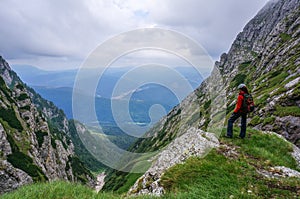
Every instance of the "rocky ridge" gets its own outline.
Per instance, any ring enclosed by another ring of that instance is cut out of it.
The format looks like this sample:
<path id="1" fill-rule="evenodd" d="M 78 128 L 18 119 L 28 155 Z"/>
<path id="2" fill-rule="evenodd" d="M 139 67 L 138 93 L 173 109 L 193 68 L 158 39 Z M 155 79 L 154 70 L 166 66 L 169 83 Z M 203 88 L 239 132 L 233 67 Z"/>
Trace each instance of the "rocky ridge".
<path id="1" fill-rule="evenodd" d="M 69 124 L 63 112 L 56 107 L 50 102 L 45 100 L 24 84 L 19 78 L 11 69 L 6 61 L 0 56 L 0 134 L 1 140 L 0 163 L 1 167 L 0 176 L 0 194 L 17 188 L 25 184 L 34 182 L 61 179 L 72 181 L 80 181 L 92 185 L 94 181 L 92 176 L 76 156 L 74 152 L 74 146 L 70 138 Z"/>

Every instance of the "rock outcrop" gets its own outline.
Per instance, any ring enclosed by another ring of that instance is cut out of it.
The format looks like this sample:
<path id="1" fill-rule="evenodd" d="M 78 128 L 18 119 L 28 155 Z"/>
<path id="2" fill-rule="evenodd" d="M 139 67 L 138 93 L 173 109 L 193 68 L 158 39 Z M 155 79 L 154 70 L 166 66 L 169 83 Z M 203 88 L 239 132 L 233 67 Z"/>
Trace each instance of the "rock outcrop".
<path id="1" fill-rule="evenodd" d="M 89 184 L 93 184 L 93 179 L 88 170 L 84 168 L 74 152 L 74 146 L 70 138 L 68 122 L 63 112 L 56 107 L 50 102 L 43 99 L 30 88 L 26 86 L 12 70 L 4 59 L 0 57 L 0 147 L 0 163 L 1 167 L 0 178 L 0 194 L 17 188 L 22 185 L 38 181 L 43 181 L 60 179 L 72 181 L 80 181 Z"/>
<path id="2" fill-rule="evenodd" d="M 187 159 L 192 156 L 203 157 L 213 148 L 218 147 L 219 143 L 218 139 L 214 133 L 208 133 L 203 131 L 192 127 L 185 133 L 174 140 L 161 152 L 153 158 L 154 160 L 151 166 L 142 177 L 141 176 L 129 191 L 129 194 L 139 195 L 146 194 L 150 194 L 158 196 L 162 195 L 164 192 L 164 188 L 160 184 L 160 179 L 164 172 L 169 168 L 177 164 L 183 163 Z"/>

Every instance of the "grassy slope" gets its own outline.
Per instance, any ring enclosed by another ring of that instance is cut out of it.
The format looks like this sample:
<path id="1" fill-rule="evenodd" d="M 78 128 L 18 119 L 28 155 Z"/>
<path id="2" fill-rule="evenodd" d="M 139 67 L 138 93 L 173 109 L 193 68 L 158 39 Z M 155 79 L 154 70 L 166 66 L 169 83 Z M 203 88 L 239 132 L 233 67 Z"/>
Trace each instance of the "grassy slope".
<path id="1" fill-rule="evenodd" d="M 248 130 L 248 136 L 246 140 L 234 139 L 225 139 L 221 138 L 220 142 L 236 149 L 238 155 L 230 157 L 223 156 L 225 148 L 221 147 L 212 151 L 205 157 L 201 159 L 193 157 L 187 160 L 186 163 L 177 165 L 169 169 L 164 175 L 162 179 L 162 183 L 167 190 L 167 194 L 161 198 L 229 198 L 230 196 L 236 198 L 288 198 L 299 197 L 300 193 L 300 179 L 293 178 L 273 179 L 267 179 L 263 177 L 256 172 L 257 169 L 263 169 L 267 170 L 270 166 L 286 166 L 298 170 L 295 160 L 291 157 L 292 145 L 282 140 L 274 135 L 263 134 L 254 130 Z M 97 194 L 91 189 L 81 185 L 58 181 L 59 182 L 44 183 L 36 184 L 23 187 L 16 191 L 2 196 L 3 199 L 16 198 L 35 198 L 39 199 L 58 198 L 124 198 L 124 194 L 122 195 L 114 193 L 101 193 Z M 235 128 L 235 134 L 238 134 L 238 128 Z M 137 197 L 141 199 L 146 197 Z"/>
<path id="2" fill-rule="evenodd" d="M 288 198 L 299 197 L 300 193 L 300 179 L 293 178 L 273 179 L 267 179 L 258 174 L 256 170 L 261 169 L 267 170 L 271 166 L 286 166 L 294 169 L 298 169 L 295 161 L 290 154 L 292 147 L 290 143 L 282 141 L 281 139 L 274 135 L 263 134 L 253 130 L 247 134 L 252 138 L 243 140 L 237 139 L 230 140 L 221 138 L 220 142 L 230 146 L 235 147 L 239 155 L 235 157 L 230 158 L 223 155 L 224 147 L 211 151 L 204 159 L 196 158 L 191 158 L 184 164 L 174 166 L 165 173 L 162 179 L 162 183 L 168 192 L 166 198 L 173 198 L 175 194 L 177 198 L 227 198 L 231 197 L 238 198 Z"/>
<path id="3" fill-rule="evenodd" d="M 96 194 L 94 191 L 82 185 L 78 184 L 70 183 L 71 182 L 56 181 L 58 182 L 39 183 L 22 187 L 16 191 L 9 194 L 5 194 L 0 198 L 7 199 L 15 199 L 19 198 L 26 199 L 30 199 L 34 198 L 39 199 L 53 199 L 57 198 L 62 199 L 60 198 L 67 199 L 83 199 L 104 198 L 102 199 L 108 198 L 112 199 L 113 198 L 118 198 L 116 197 L 115 197 L 111 194 L 106 194 L 102 193 L 101 195 Z"/>

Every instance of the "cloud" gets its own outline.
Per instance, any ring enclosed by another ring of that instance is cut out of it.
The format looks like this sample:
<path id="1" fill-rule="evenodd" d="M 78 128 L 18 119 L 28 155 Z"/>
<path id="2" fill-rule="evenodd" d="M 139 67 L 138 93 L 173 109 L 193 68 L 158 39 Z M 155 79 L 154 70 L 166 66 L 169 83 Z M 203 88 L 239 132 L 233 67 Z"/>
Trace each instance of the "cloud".
<path id="1" fill-rule="evenodd" d="M 35 0 L 27 0 L 26 2 L 19 0 L 4 0 L 0 2 L 1 9 L 0 16 L 1 25 L 0 28 L 0 54 L 12 63 L 37 65 L 42 68 L 51 69 L 73 68 L 79 66 L 86 56 L 102 42 L 120 33 L 138 28 L 153 27 L 169 28 L 183 33 L 194 39 L 202 45 L 214 59 L 218 59 L 218 56 L 223 52 L 228 50 L 237 33 L 241 31 L 243 27 L 259 10 L 268 0 L 216 0 L 212 1 L 196 0 L 166 0 L 162 1 L 154 0 L 130 0 L 126 1 L 120 0 L 104 0 L 100 1 L 96 0 L 77 1 L 65 0 L 47 0 L 43 1 Z"/>

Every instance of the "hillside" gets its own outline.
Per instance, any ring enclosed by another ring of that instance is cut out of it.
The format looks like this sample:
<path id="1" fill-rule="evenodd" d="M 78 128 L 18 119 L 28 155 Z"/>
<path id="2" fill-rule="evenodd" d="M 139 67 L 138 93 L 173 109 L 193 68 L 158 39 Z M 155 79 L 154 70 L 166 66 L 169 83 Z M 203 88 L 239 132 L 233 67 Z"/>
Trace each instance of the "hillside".
<path id="1" fill-rule="evenodd" d="M 282 135 L 296 145 L 300 146 L 299 139 L 299 125 L 300 97 L 299 93 L 300 67 L 300 50 L 299 37 L 300 31 L 299 27 L 300 19 L 299 0 L 290 0 L 286 1 L 281 0 L 277 1 L 271 1 L 260 11 L 256 17 L 249 22 L 233 43 L 228 53 L 221 56 L 221 60 L 215 64 L 215 72 L 206 81 L 180 104 L 176 107 L 151 130 L 147 134 L 154 135 L 150 140 L 152 144 L 146 139 L 141 139 L 137 151 L 143 151 L 141 145 L 145 144 L 149 146 L 154 146 L 155 140 L 162 136 L 155 136 L 157 129 L 162 129 L 162 126 L 166 126 L 163 131 L 164 135 L 158 146 L 167 144 L 163 140 L 168 140 L 167 138 L 184 132 L 192 126 L 205 130 L 210 125 L 212 125 L 211 121 L 215 116 L 210 114 L 215 110 L 209 110 L 213 105 L 215 95 L 210 92 L 210 83 L 218 83 L 212 79 L 216 79 L 221 75 L 224 84 L 223 88 L 226 89 L 226 116 L 228 117 L 234 109 L 237 93 L 237 86 L 241 83 L 246 83 L 255 98 L 255 102 L 257 107 L 256 112 L 250 116 L 250 125 L 259 129 L 268 130 L 273 130 Z M 190 121 L 179 124 L 175 122 L 178 119 Z M 283 125 L 289 120 L 289 125 L 285 126 Z M 214 92 L 220 91 L 217 87 Z M 221 92 L 216 96 L 224 94 Z M 186 115 L 191 118 L 186 119 Z M 197 110 L 193 110 L 196 106 Z"/>
<path id="2" fill-rule="evenodd" d="M 163 175 L 161 182 L 165 189 L 165 194 L 157 198 L 193 198 L 197 199 L 202 198 L 298 198 L 300 195 L 300 171 L 299 173 L 300 154 L 299 149 L 292 145 L 292 144 L 270 132 L 262 132 L 250 130 L 251 139 L 246 141 L 242 140 L 229 140 L 221 138 L 218 148 L 213 149 L 205 158 L 193 157 L 186 160 L 184 164 L 179 164 L 172 167 Z M 48 183 L 38 183 L 33 185 L 25 186 L 11 193 L 2 195 L 2 199 L 18 198 L 29 199 L 34 198 L 39 199 L 62 198 L 68 199 L 97 198 L 156 198 L 155 196 L 129 196 L 125 193 L 96 193 L 92 189 L 78 184 L 57 181 Z M 298 158 L 298 165 L 294 158 Z M 299 169 L 297 171 L 288 168 Z"/>
<path id="3" fill-rule="evenodd" d="M 0 193 L 8 192 L 21 186 L 27 184 L 34 182 L 42 182 L 60 179 L 75 182 L 81 182 L 93 186 L 94 180 L 92 175 L 75 153 L 77 146 L 73 144 L 71 135 L 75 133 L 74 130 L 62 110 L 58 109 L 52 102 L 47 101 L 42 98 L 32 89 L 25 85 L 2 57 L 0 57 L 0 133 L 1 141 L 0 165 L 1 169 L 0 176 Z"/>
<path id="4" fill-rule="evenodd" d="M 299 43 L 300 25 L 300 0 L 276 0 L 268 3 L 245 27 L 233 43 L 228 53 L 224 53 L 216 64 L 212 75 L 207 79 L 188 97 L 150 130 L 146 133 L 145 137 L 138 140 L 131 148 L 132 152 L 144 152 L 155 151 L 159 153 L 157 157 L 152 159 L 152 166 L 135 184 L 130 193 L 156 193 L 162 186 L 160 177 L 171 165 L 163 166 L 159 154 L 174 155 L 171 151 L 167 154 L 168 147 L 176 142 L 176 139 L 180 139 L 193 128 L 195 133 L 200 129 L 213 133 L 218 137 L 222 133 L 222 129 L 234 108 L 237 95 L 237 86 L 241 83 L 246 83 L 253 95 L 257 107 L 255 112 L 250 114 L 248 118 L 248 126 L 261 130 L 271 130 L 281 135 L 295 145 L 300 146 L 300 103 L 299 83 L 300 77 L 300 48 Z M 122 192 L 132 185 L 132 181 L 138 178 L 138 175 L 113 171 L 106 180 L 105 190 L 113 190 Z M 177 157 L 186 152 L 180 150 L 179 146 Z M 187 148 L 189 154 L 193 155 L 193 151 Z M 171 175 L 170 180 L 172 186 L 174 180 Z M 163 171 L 155 169 L 164 167 Z M 139 182 L 143 182 L 142 190 Z M 132 169 L 136 166 L 133 162 Z M 252 140 L 248 136 L 246 140 Z M 186 141 L 192 143 L 191 139 Z"/>

